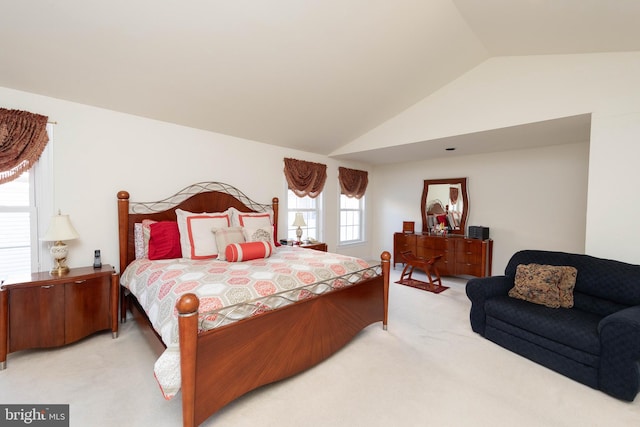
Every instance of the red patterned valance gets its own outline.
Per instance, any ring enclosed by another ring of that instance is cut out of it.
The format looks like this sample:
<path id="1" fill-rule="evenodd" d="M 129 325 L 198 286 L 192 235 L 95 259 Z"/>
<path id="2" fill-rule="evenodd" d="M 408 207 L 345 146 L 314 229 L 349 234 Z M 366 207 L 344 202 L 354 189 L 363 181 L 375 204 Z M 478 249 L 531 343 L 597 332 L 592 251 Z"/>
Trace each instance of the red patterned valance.
<path id="1" fill-rule="evenodd" d="M 358 199 L 362 198 L 365 194 L 368 183 L 368 172 L 366 171 L 357 170 L 339 167 L 339 181 L 341 188 L 341 193 L 349 197 L 354 197 Z"/>
<path id="2" fill-rule="evenodd" d="M 0 108 L 0 184 L 8 182 L 17 178 L 24 172 L 28 170 L 36 163 L 43 151 L 48 141 L 46 128 L 48 117 L 20 110 L 11 110 Z"/>
<path id="3" fill-rule="evenodd" d="M 308 196 L 315 199 L 323 190 L 327 175 L 326 171 L 327 165 L 289 158 L 284 158 L 285 165 L 284 169 L 284 173 L 288 183 L 289 188 L 299 197 L 303 197 Z"/>

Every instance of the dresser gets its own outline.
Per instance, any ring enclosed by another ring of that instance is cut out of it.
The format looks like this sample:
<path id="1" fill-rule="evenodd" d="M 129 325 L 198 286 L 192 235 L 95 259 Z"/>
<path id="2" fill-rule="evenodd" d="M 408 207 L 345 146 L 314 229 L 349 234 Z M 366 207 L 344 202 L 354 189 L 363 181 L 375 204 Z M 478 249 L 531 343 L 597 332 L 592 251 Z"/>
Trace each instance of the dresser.
<path id="1" fill-rule="evenodd" d="M 394 233 L 394 255 L 393 264 L 395 269 L 396 263 L 403 263 L 402 252 L 410 251 L 417 256 L 428 259 L 438 255 L 443 255 L 436 265 L 441 276 L 454 276 L 463 275 L 481 277 L 491 276 L 493 240 L 489 239 L 485 240 L 473 239 L 460 235 L 433 235 L 425 233 L 398 233 Z"/>

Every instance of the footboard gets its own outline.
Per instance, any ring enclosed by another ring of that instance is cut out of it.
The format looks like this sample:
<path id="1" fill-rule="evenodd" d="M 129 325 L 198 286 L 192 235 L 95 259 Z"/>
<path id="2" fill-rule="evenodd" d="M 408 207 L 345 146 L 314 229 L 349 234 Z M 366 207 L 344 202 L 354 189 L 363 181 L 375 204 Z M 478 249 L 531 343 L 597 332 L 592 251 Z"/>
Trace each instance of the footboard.
<path id="1" fill-rule="evenodd" d="M 326 359 L 346 345 L 365 327 L 378 321 L 383 321 L 383 329 L 387 328 L 390 257 L 390 253 L 384 252 L 381 257 L 383 275 L 370 279 L 254 317 L 198 334 L 198 298 L 193 294 L 183 295 L 178 304 L 181 363 L 183 419 L 183 426 L 199 425 L 225 405 L 242 395 L 258 387 L 286 378 L 303 371 Z"/>

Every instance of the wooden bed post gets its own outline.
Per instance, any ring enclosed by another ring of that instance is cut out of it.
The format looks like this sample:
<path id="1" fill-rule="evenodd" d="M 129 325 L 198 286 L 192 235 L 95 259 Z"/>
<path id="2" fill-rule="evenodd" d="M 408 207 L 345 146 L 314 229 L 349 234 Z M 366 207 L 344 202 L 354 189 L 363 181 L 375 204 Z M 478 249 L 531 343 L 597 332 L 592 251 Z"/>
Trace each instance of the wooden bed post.
<path id="1" fill-rule="evenodd" d="M 195 391 L 196 369 L 197 340 L 198 336 L 198 315 L 199 301 L 196 294 L 188 293 L 180 297 L 176 306 L 179 314 L 178 320 L 179 326 L 179 335 L 181 370 L 181 379 L 182 401 L 183 423 L 183 427 L 190 427 L 195 425 Z"/>
<path id="2" fill-rule="evenodd" d="M 384 309 L 383 320 L 383 330 L 387 330 L 388 316 L 389 287 L 390 269 L 390 263 L 391 255 L 388 251 L 384 251 L 381 255 L 381 263 L 383 278 L 384 287 L 383 302 Z"/>
<path id="3" fill-rule="evenodd" d="M 273 225 L 274 229 L 273 234 L 274 241 L 279 241 L 278 234 L 278 221 L 279 215 L 278 217 L 279 205 L 279 200 L 276 196 L 272 199 L 273 219 Z"/>
<path id="4" fill-rule="evenodd" d="M 121 274 L 123 270 L 128 264 L 127 260 L 128 254 L 129 212 L 129 200 L 130 194 L 126 191 L 118 191 L 117 196 L 118 221 L 119 227 L 118 233 L 119 243 L 119 263 L 118 270 Z M 120 292 L 120 322 L 125 324 L 126 318 L 126 299 L 125 292 Z"/>
<path id="5" fill-rule="evenodd" d="M 130 194 L 126 191 L 121 191 L 117 193 L 118 202 L 119 240 L 119 271 L 121 274 L 123 269 L 127 266 L 128 246 L 128 233 L 129 223 L 128 219 L 129 209 L 129 200 Z"/>

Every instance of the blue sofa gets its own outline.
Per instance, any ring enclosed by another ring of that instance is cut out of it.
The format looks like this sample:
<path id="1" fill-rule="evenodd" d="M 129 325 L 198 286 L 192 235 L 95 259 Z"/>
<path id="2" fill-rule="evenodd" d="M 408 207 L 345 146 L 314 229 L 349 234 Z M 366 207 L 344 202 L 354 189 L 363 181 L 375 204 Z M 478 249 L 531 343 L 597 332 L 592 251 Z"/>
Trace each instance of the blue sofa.
<path id="1" fill-rule="evenodd" d="M 585 255 L 535 250 L 526 250 L 514 253 L 505 270 L 505 275 L 471 279 L 466 286 L 466 292 L 471 302 L 470 320 L 473 331 L 502 346 L 568 377 L 622 400 L 633 401 L 640 388 L 640 266 Z M 518 265 L 530 263 L 559 266 L 573 266 L 578 270 L 573 294 L 574 304 L 572 308 L 552 308 L 508 296 L 509 290 L 514 286 L 515 276 Z"/>

